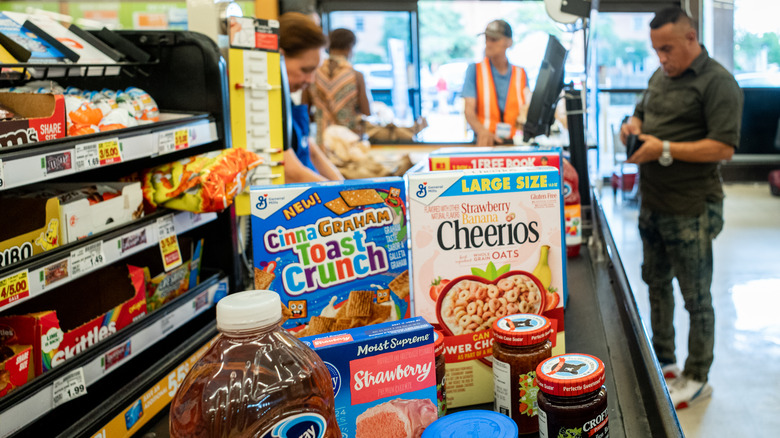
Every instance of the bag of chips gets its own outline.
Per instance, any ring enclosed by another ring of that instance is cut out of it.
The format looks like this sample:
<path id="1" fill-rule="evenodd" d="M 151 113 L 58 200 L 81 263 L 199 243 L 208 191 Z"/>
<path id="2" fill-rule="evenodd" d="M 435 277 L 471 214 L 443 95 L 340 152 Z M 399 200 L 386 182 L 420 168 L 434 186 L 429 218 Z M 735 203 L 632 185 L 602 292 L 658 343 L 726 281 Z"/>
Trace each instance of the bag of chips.
<path id="1" fill-rule="evenodd" d="M 247 149 L 228 149 L 191 157 L 144 171 L 142 179 L 144 198 L 147 204 L 153 209 L 159 206 L 198 213 L 207 212 L 219 212 L 230 206 L 234 197 L 243 191 L 250 171 L 262 163 L 262 158 Z"/>

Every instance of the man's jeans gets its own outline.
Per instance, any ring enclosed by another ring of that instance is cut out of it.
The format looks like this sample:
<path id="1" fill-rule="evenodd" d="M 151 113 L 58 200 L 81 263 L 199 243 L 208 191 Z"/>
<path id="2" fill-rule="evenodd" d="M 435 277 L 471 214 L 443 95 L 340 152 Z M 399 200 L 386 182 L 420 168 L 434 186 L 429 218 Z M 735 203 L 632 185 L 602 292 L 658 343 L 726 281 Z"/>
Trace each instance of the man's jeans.
<path id="1" fill-rule="evenodd" d="M 685 363 L 683 374 L 698 381 L 706 381 L 713 359 L 715 321 L 710 288 L 712 282 L 713 266 L 712 241 L 723 228 L 723 205 L 722 201 L 715 203 L 707 203 L 704 213 L 694 217 L 679 216 L 652 212 L 644 208 L 640 209 L 639 229 L 643 244 L 642 278 L 648 284 L 651 309 L 651 323 L 653 334 L 653 346 L 660 363 L 675 363 L 674 301 L 672 279 L 677 277 L 687 311 L 690 317 L 690 330 L 688 340 L 689 355 Z"/>

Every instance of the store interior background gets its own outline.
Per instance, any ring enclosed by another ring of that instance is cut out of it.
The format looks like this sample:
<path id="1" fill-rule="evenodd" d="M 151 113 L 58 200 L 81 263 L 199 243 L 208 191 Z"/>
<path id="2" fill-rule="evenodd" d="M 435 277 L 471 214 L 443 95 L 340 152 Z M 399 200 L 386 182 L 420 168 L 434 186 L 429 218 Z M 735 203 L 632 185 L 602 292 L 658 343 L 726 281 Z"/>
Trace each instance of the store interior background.
<path id="1" fill-rule="evenodd" d="M 600 0 L 600 10 L 591 15 L 588 44 L 582 27 L 559 25 L 550 20 L 541 1 L 383 1 L 282 0 L 279 11 L 318 8 L 326 30 L 345 27 L 355 31 L 358 41 L 352 61 L 364 74 L 374 102 L 371 113 L 378 119 L 403 124 L 424 116 L 429 126 L 417 137 L 422 146 L 471 141 L 471 133 L 466 129 L 460 92 L 467 65 L 481 58 L 484 41 L 477 36 L 491 19 L 504 18 L 513 26 L 515 43 L 508 53 L 510 62 L 526 67 L 532 87 L 544 52 L 547 34 L 556 35 L 569 50 L 565 80 L 587 89 L 587 139 L 593 147 L 590 156 L 591 180 L 604 208 L 644 320 L 649 321 L 646 288 L 640 278 L 641 246 L 636 228 L 637 200 L 629 184 L 623 185 L 636 170 L 622 163 L 626 155 L 615 134 L 623 117 L 631 113 L 636 99 L 659 64 L 649 42 L 648 23 L 659 6 L 674 2 L 658 0 L 636 1 Z M 780 328 L 773 310 L 780 306 L 780 245 L 780 198 L 771 196 L 766 180 L 768 170 L 780 168 L 780 134 L 777 123 L 780 114 L 780 43 L 780 2 L 761 0 L 692 0 L 683 2 L 701 22 L 701 39 L 711 55 L 734 73 L 746 96 L 742 148 L 724 168 L 727 195 L 724 232 L 715 242 L 716 271 L 713 286 L 717 322 L 715 362 L 711 377 L 715 391 L 712 400 L 678 414 L 686 436 L 764 436 L 767 431 L 780 430 L 780 398 L 776 383 L 780 378 Z M 31 7 L 71 15 L 88 29 L 90 23 L 115 29 L 187 29 L 187 2 L 149 1 L 56 2 L 2 1 L 0 10 L 24 11 Z M 682 309 L 677 313 L 678 343 L 682 358 L 687 340 L 687 316 Z M 275 2 L 239 1 L 245 15 L 262 17 L 262 8 Z"/>

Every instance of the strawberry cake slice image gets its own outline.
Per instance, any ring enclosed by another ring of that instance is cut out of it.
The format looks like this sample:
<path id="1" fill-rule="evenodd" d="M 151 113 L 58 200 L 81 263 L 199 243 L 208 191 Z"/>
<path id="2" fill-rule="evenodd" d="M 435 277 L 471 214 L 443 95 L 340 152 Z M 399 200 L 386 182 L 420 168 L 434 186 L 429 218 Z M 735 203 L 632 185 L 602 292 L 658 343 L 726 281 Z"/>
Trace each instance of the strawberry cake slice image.
<path id="1" fill-rule="evenodd" d="M 428 399 L 395 399 L 370 408 L 358 416 L 356 422 L 356 438 L 420 438 L 425 428 L 438 418 L 437 407 Z"/>

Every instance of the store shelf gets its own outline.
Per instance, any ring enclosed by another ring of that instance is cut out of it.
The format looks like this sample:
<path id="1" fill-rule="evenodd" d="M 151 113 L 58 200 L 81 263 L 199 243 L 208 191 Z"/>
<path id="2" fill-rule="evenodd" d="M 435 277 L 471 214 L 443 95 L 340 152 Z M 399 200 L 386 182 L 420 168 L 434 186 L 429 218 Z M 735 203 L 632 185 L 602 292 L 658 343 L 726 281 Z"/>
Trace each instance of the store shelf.
<path id="1" fill-rule="evenodd" d="M 216 121 L 206 114 L 180 113 L 163 113 L 159 122 L 151 124 L 81 136 L 70 137 L 27 145 L 16 146 L 0 149 L 0 191 L 43 181 L 66 176 L 123 162 L 152 157 L 209 144 L 219 139 Z M 54 158 L 65 164 L 59 166 L 61 170 L 47 172 L 47 157 Z"/>
<path id="2" fill-rule="evenodd" d="M 90 436 L 98 436 L 102 438 L 130 437 L 151 426 L 161 424 L 167 437 L 167 412 L 176 390 L 185 375 L 216 339 L 217 331 L 215 326 L 211 325 L 202 329 L 177 348 L 159 360 L 149 372 L 128 383 L 118 396 L 102 405 L 87 418 L 83 418 L 73 424 L 57 437 Z M 140 412 L 141 416 L 135 415 Z"/>
<path id="3" fill-rule="evenodd" d="M 88 274 L 159 243 L 161 234 L 170 235 L 170 227 L 172 223 L 174 234 L 179 235 L 216 219 L 217 213 L 196 214 L 188 212 L 173 213 L 161 211 L 135 222 L 128 226 L 89 238 L 84 239 L 38 256 L 29 262 L 25 262 L 0 270 L 0 284 L 4 279 L 12 277 L 24 279 L 28 290 L 16 290 L 16 295 L 0 297 L 0 302 L 10 301 L 0 305 L 0 311 L 5 311 L 21 303 L 53 290 L 75 279 Z"/>
<path id="4" fill-rule="evenodd" d="M 39 377 L 28 384 L 0 400 L 0 436 L 7 436 L 26 427 L 41 417 L 55 409 L 55 386 L 75 375 L 83 372 L 83 384 L 87 394 L 92 385 L 111 373 L 117 370 L 171 333 L 207 310 L 213 307 L 215 295 L 228 293 L 228 279 L 221 275 L 216 274 L 201 283 L 198 287 L 178 298 L 161 309 L 132 324 L 125 329 L 97 344 L 82 354 L 66 362 L 61 366 Z M 75 397 L 63 403 L 74 403 Z M 123 385 L 117 383 L 117 392 Z M 149 374 L 154 373 L 157 369 L 150 369 Z M 141 377 L 147 373 L 140 372 Z"/>
<path id="5" fill-rule="evenodd" d="M 38 63 L 24 63 L 4 64 L 2 69 L 17 69 L 17 71 L 11 71 L 3 72 L 0 82 L 7 84 L 23 84 L 31 80 L 43 80 L 50 79 L 59 80 L 74 77 L 92 77 L 117 76 L 124 74 L 132 77 L 138 74 L 147 75 L 143 67 L 152 65 L 156 62 L 137 62 L 122 61 L 111 63 L 101 64 L 67 63 L 44 64 Z"/>

